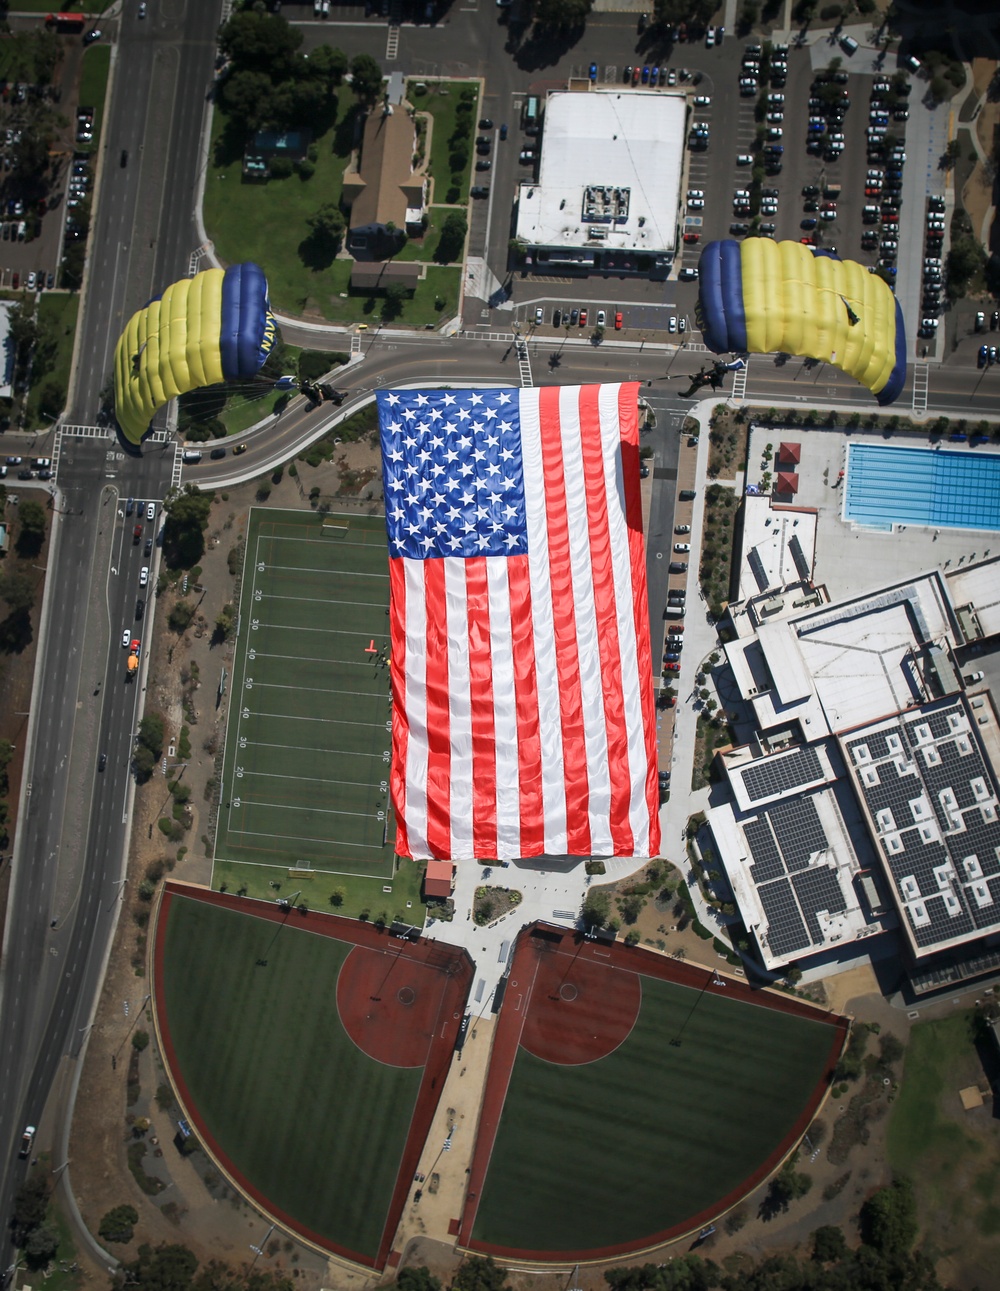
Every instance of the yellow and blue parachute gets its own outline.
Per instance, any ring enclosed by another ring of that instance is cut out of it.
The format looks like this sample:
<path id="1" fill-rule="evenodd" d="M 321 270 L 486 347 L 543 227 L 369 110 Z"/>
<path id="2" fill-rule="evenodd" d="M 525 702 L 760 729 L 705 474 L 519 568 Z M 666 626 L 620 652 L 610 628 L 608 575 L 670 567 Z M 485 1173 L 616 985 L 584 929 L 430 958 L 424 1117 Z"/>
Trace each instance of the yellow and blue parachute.
<path id="1" fill-rule="evenodd" d="M 248 262 L 225 269 L 211 269 L 175 283 L 131 317 L 116 345 L 114 361 L 116 416 L 123 433 L 133 443 L 140 444 L 155 412 L 172 398 L 202 386 L 255 377 L 270 352 L 276 336 L 276 324 L 270 308 L 266 278 L 261 267 Z"/>
<path id="2" fill-rule="evenodd" d="M 743 241 L 725 240 L 707 243 L 700 258 L 699 321 L 707 348 L 718 353 L 791 353 L 832 363 L 872 391 L 881 405 L 892 403 L 900 394 L 906 378 L 906 343 L 901 308 L 887 282 L 854 261 L 845 261 L 820 248 L 762 237 Z"/>

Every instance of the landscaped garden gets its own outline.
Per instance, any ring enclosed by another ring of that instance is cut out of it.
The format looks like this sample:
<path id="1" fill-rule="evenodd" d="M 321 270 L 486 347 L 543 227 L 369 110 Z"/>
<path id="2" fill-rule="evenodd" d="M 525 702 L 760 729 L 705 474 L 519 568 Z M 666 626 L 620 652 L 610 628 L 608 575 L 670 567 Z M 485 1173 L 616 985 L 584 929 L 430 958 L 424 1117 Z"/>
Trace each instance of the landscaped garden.
<path id="1" fill-rule="evenodd" d="M 416 326 L 441 323 L 457 312 L 466 212 L 431 208 L 423 235 L 406 240 L 395 258 L 427 264 L 414 290 L 395 282 L 383 291 L 351 289 L 352 258 L 343 250 L 348 223 L 342 203 L 345 171 L 359 143 L 365 115 L 382 93 L 382 69 L 369 55 L 348 56 L 326 44 L 310 51 L 308 59 L 298 51 L 302 35 L 279 15 L 244 12 L 229 19 L 220 42 L 230 62 L 218 89 L 204 199 L 204 222 L 220 259 L 227 265 L 250 259 L 266 270 L 273 307 L 280 312 L 318 317 L 336 323 L 397 321 Z M 444 94 L 422 94 L 416 107 L 435 116 L 430 170 L 448 177 L 434 194 L 436 201 L 467 202 L 471 164 L 471 137 L 461 170 L 451 170 L 458 151 L 447 146 L 468 85 L 456 82 Z M 244 178 L 244 151 L 258 130 L 305 134 L 296 155 L 271 157 L 261 178 Z M 465 112 L 473 127 L 478 88 L 471 84 L 472 101 Z M 425 136 L 418 116 L 415 158 L 419 158 Z M 445 150 L 439 159 L 438 134 Z"/>

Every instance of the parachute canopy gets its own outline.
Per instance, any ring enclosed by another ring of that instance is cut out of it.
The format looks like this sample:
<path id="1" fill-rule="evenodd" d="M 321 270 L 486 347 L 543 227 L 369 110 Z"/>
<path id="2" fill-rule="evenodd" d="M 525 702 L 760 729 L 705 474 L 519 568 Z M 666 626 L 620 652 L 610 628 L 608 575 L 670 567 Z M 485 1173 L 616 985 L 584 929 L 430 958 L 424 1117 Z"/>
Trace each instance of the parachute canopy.
<path id="1" fill-rule="evenodd" d="M 881 405 L 892 403 L 901 391 L 906 376 L 906 348 L 902 312 L 892 291 L 883 279 L 854 261 L 843 261 L 828 252 L 791 241 L 776 242 L 765 237 L 742 241 L 726 240 L 707 243 L 700 258 L 699 319 L 707 347 L 714 352 L 792 353 L 832 363 L 872 391 Z"/>
<path id="2" fill-rule="evenodd" d="M 131 317 L 116 346 L 114 371 L 117 420 L 128 440 L 140 444 L 157 409 L 178 395 L 203 386 L 255 376 L 267 358 L 276 336 L 276 324 L 269 306 L 267 284 L 262 268 L 250 262 L 223 269 L 211 269 L 175 283 Z"/>

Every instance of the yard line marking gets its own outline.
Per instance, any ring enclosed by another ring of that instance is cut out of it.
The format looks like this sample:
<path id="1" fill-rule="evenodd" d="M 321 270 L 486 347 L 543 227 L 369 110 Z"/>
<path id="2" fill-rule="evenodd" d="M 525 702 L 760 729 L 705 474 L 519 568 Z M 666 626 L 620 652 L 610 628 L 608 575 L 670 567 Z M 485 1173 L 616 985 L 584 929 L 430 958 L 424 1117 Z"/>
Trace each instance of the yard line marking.
<path id="1" fill-rule="evenodd" d="M 273 778 L 293 780 L 297 783 L 314 783 L 329 785 L 330 781 L 324 777 L 312 777 L 291 775 L 263 770 L 259 771 L 244 770 L 243 778 L 247 779 L 253 776 L 266 776 Z M 357 787 L 365 789 L 378 789 L 370 782 L 364 782 L 339 781 L 336 783 L 352 787 Z"/>
<path id="2" fill-rule="evenodd" d="M 251 800 L 241 796 L 242 807 L 257 806 L 273 810 L 300 811 L 313 811 L 328 815 L 353 816 L 364 818 L 370 818 L 370 813 L 327 808 L 317 806 L 298 804 L 288 804 L 263 800 Z"/>
<path id="3" fill-rule="evenodd" d="M 339 631 L 343 633 L 345 629 L 327 628 L 320 628 L 298 627 L 275 622 L 269 622 L 265 620 L 262 624 L 272 630 L 289 630 L 299 632 L 324 632 Z M 337 605 L 347 605 L 359 607 L 367 609 L 375 609 L 376 607 L 373 603 L 368 602 L 350 601 L 337 601 Z M 260 626 L 261 622 L 258 618 L 258 623 Z M 261 596 L 265 594 L 262 591 Z M 383 622 L 383 628 L 386 626 Z M 384 607 L 377 607 L 384 609 Z"/>
<path id="4" fill-rule="evenodd" d="M 319 657 L 281 654 L 256 650 L 255 659 L 265 658 L 283 660 L 297 663 L 312 662 L 326 664 L 335 663 L 353 667 L 363 667 L 367 669 L 372 669 L 370 658 L 354 660 L 348 659 L 335 659 L 330 656 Z"/>
<path id="5" fill-rule="evenodd" d="M 380 690 L 365 691 L 355 690 L 347 691 L 339 689 L 310 686 L 310 695 L 320 694 L 347 695 L 362 697 L 385 698 L 389 692 Z M 255 689 L 285 689 L 292 690 L 297 692 L 301 690 L 301 686 L 281 683 L 255 682 Z M 262 657 L 259 651 L 256 656 L 258 658 Z"/>
<path id="6" fill-rule="evenodd" d="M 276 744 L 263 741 L 252 741 L 254 747 L 268 748 L 291 751 L 304 751 L 316 754 L 338 754 L 350 758 L 368 757 L 373 758 L 380 758 L 388 764 L 384 754 L 376 751 L 369 753 L 359 752 L 352 750 L 330 748 L 316 749 L 311 746 L 301 746 Z M 246 747 L 250 746 L 251 742 L 249 740 Z"/>
<path id="7" fill-rule="evenodd" d="M 260 831 L 251 831 L 254 837 L 278 839 L 283 839 L 294 843 L 303 842 L 329 844 L 329 846 L 363 848 L 370 851 L 374 845 L 370 842 L 352 842 L 345 839 L 337 838 L 333 839 L 311 836 L 264 833 Z M 250 831 L 232 830 L 233 836 Z M 370 875 L 367 877 L 383 877 L 376 875 Z"/>
<path id="8" fill-rule="evenodd" d="M 265 572 L 275 571 L 284 572 L 296 572 L 337 575 L 347 577 L 353 577 L 379 579 L 383 579 L 387 581 L 389 577 L 388 573 L 382 574 L 329 569 L 320 569 L 308 566 L 265 565 Z"/>
<path id="9" fill-rule="evenodd" d="M 268 712 L 258 708 L 254 714 L 259 718 L 265 718 L 283 721 L 296 721 L 315 722 L 327 724 L 332 727 L 336 726 L 355 727 L 369 729 L 384 729 L 385 722 L 355 722 L 318 716 L 302 716 L 277 712 Z"/>

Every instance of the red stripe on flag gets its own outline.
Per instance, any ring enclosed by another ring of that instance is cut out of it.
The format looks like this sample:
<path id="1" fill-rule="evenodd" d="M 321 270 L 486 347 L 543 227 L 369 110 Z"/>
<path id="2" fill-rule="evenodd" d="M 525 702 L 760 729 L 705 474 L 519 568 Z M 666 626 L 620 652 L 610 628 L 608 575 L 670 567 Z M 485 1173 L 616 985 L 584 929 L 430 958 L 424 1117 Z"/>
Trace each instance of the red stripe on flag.
<path id="1" fill-rule="evenodd" d="M 639 671 L 645 745 L 647 754 L 646 798 L 650 820 L 649 855 L 656 856 L 660 850 L 659 798 L 657 770 L 658 762 L 647 586 L 646 582 L 638 451 L 638 383 L 622 383 L 619 392 L 619 418 L 625 499 L 632 578 L 632 596 L 637 656 Z"/>
<path id="2" fill-rule="evenodd" d="M 519 809 L 521 839 L 520 856 L 537 855 L 545 851 L 544 806 L 542 787 L 542 766 L 538 692 L 536 672 L 529 568 L 527 556 L 511 556 L 507 562 L 517 730 Z"/>
<path id="3" fill-rule="evenodd" d="M 469 693 L 472 733 L 473 848 L 475 856 L 496 857 L 497 825 L 495 741 L 496 737 L 492 674 L 491 628 L 486 562 L 482 556 L 465 559 L 466 603 L 468 622 Z"/>
<path id="4" fill-rule="evenodd" d="M 587 499 L 587 511 L 593 591 L 598 634 L 603 702 L 608 754 L 610 791 L 610 811 L 609 822 L 615 855 L 631 855 L 635 845 L 630 819 L 631 785 L 627 732 L 624 719 L 621 653 L 618 636 L 617 597 L 607 510 L 607 492 L 599 404 L 601 386 L 589 385 L 580 388 L 579 405 L 583 470 Z"/>
<path id="5" fill-rule="evenodd" d="M 406 828 L 406 764 L 409 734 L 406 705 L 405 667 L 406 663 L 406 641 L 405 634 L 406 604 L 404 562 L 398 558 L 389 558 L 390 593 L 390 634 L 391 648 L 390 671 L 393 699 L 392 724 L 392 761 L 390 779 L 391 798 L 396 816 L 396 831 L 395 850 L 399 856 L 412 856 Z"/>
<path id="6" fill-rule="evenodd" d="M 427 848 L 434 857 L 451 858 L 451 760 L 450 737 L 448 636 L 446 608 L 444 562 L 438 558 L 422 561 L 424 581 L 426 664 L 427 784 Z"/>
<path id="7" fill-rule="evenodd" d="M 589 820 L 589 787 L 574 596 L 572 580 L 568 514 L 560 428 L 560 388 L 543 386 L 539 391 L 539 409 L 546 506 L 549 570 L 553 618 L 558 695 L 549 698 L 559 702 L 562 736 L 563 774 L 567 808 L 567 854 L 588 856 L 591 851 Z"/>

